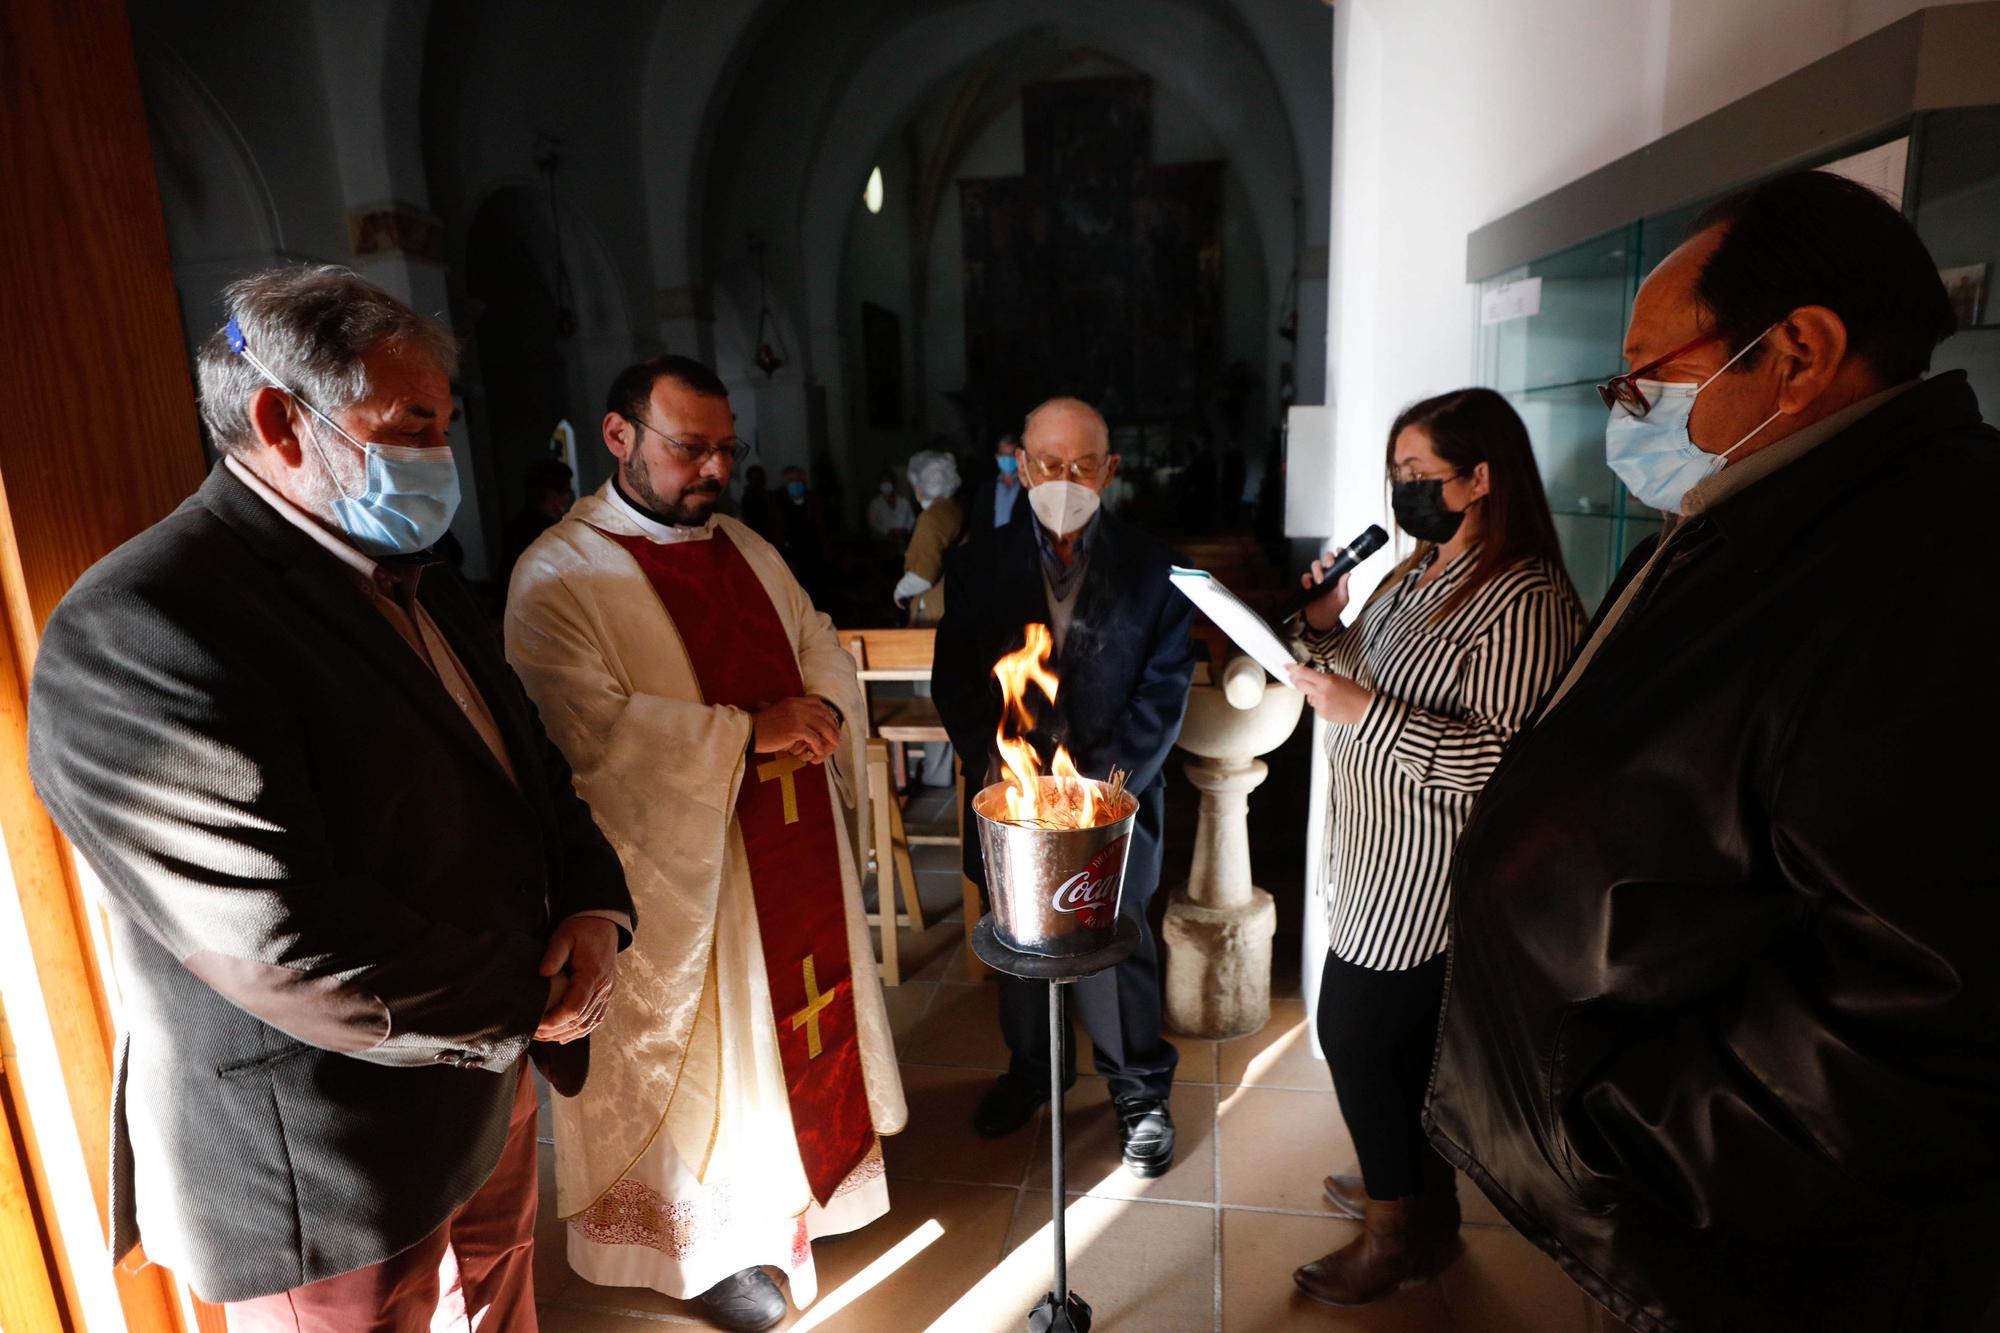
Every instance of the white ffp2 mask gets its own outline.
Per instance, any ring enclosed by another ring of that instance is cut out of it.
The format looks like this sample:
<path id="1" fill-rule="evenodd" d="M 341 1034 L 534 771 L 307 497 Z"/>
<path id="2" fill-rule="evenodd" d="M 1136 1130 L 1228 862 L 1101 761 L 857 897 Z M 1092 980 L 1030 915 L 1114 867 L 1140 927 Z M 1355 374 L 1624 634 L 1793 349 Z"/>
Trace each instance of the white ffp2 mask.
<path id="1" fill-rule="evenodd" d="M 1039 482 L 1028 491 L 1028 498 L 1035 514 L 1044 527 L 1058 537 L 1066 537 L 1083 527 L 1098 512 L 1100 497 L 1097 491 L 1074 482 L 1061 480 Z"/>

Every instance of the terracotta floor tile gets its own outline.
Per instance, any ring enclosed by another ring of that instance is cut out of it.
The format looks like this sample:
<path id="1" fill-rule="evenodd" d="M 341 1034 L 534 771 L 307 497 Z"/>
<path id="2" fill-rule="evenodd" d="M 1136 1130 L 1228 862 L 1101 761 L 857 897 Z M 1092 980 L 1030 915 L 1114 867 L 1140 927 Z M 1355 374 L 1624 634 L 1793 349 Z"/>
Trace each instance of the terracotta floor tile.
<path id="1" fill-rule="evenodd" d="M 837 1330 L 841 1333 L 874 1333 L 878 1330 L 924 1328 L 963 1293 L 993 1270 L 1003 1254 L 1006 1234 L 1016 1211 L 1017 1189 L 901 1181 L 891 1183 L 891 1212 L 858 1232 L 815 1245 L 820 1297 L 804 1311 L 793 1310 L 776 1328 Z M 571 1284 L 543 1302 L 567 1323 L 545 1325 L 545 1331 L 592 1333 L 635 1327 L 687 1324 L 707 1327 L 694 1303 L 674 1300 L 647 1289 L 601 1287 L 573 1278 Z"/>
<path id="2" fill-rule="evenodd" d="M 1066 1188 L 1069 1193 L 1115 1198 L 1141 1198 L 1214 1202 L 1214 1089 L 1204 1085 L 1176 1085 L 1169 1102 L 1176 1129 L 1175 1163 L 1164 1176 L 1148 1180 L 1135 1177 L 1122 1167 L 1115 1114 L 1105 1080 L 1085 1075 L 1066 1096 Z M 1046 1190 L 1050 1185 L 1048 1126 L 1045 1118 L 1038 1122 L 1029 1187 Z"/>
<path id="3" fill-rule="evenodd" d="M 882 988 L 892 1033 L 899 1049 L 906 1044 L 930 1005 L 936 985 L 907 979 L 900 986 Z"/>
<path id="4" fill-rule="evenodd" d="M 1077 1197 L 1066 1207 L 1070 1287 L 1092 1305 L 1096 1333 L 1206 1333 L 1214 1327 L 1214 1210 L 1180 1205 Z M 1018 1333 L 1030 1308 L 1048 1289 L 1053 1275 L 1049 1229 L 1050 1195 L 1028 1190 L 1009 1236 L 1007 1257 L 997 1269 L 959 1299 L 933 1328 L 961 1333 Z"/>
<path id="5" fill-rule="evenodd" d="M 949 918 L 937 920 L 921 936 L 905 932 L 902 940 L 905 951 L 906 976 L 913 975 L 919 980 L 943 983 L 985 983 L 993 975 L 969 955 L 961 919 L 955 914 Z"/>
<path id="6" fill-rule="evenodd" d="M 1222 1328 L 1232 1333 L 1242 1330 L 1258 1333 L 1281 1333 L 1285 1330 L 1343 1330 L 1352 1333 L 1454 1333 L 1454 1326 L 1436 1282 L 1407 1287 L 1372 1305 L 1348 1309 L 1322 1305 L 1299 1294 L 1290 1276 L 1296 1267 L 1343 1245 L 1354 1233 L 1354 1224 L 1342 1221 L 1225 1209 L 1222 1213 Z M 1461 1333 L 1485 1333 L 1486 1324 L 1458 1324 Z"/>
<path id="7" fill-rule="evenodd" d="M 1467 1229 L 1464 1233 L 1467 1252 L 1438 1278 L 1440 1290 L 1459 1327 L 1486 1333 L 1591 1333 L 1590 1312 L 1594 1303 L 1564 1275 L 1558 1265 L 1525 1239 L 1510 1230 Z"/>
<path id="8" fill-rule="evenodd" d="M 653 1314 L 629 1314 L 610 1310 L 543 1302 L 538 1308 L 540 1333 L 656 1333 L 660 1330 L 681 1327 L 712 1327 L 690 1316 Z"/>
<path id="9" fill-rule="evenodd" d="M 938 1322 L 956 1301 L 994 1270 L 1001 1258 L 1019 1194 L 1016 1190 L 895 1180 L 891 1185 L 892 1213 L 848 1240 L 815 1246 L 821 1293 L 815 1304 L 780 1327 L 834 1333 L 866 1333 L 948 1327 Z"/>
<path id="10" fill-rule="evenodd" d="M 982 1069 L 996 1073 L 1007 1069 L 1011 1058 L 999 1025 L 999 994 L 997 986 L 987 985 L 940 984 L 926 1015 L 912 1030 L 907 1040 L 898 1039 L 899 1059 L 909 1063 Z"/>
<path id="11" fill-rule="evenodd" d="M 1222 1203 L 1319 1213 L 1324 1210 L 1321 1179 L 1328 1174 L 1356 1174 L 1358 1168 L 1351 1141 L 1331 1090 L 1317 1093 L 1246 1087 L 1223 1090 L 1218 1127 Z"/>
<path id="12" fill-rule="evenodd" d="M 1330 1090 L 1331 1084 L 1325 1063 L 1313 1056 L 1301 1000 L 1273 999 L 1270 1023 L 1256 1035 L 1220 1043 L 1218 1080 L 1223 1083 L 1317 1091 Z"/>
<path id="13" fill-rule="evenodd" d="M 954 1181 L 998 1185 L 1018 1185 L 1026 1174 L 1035 1140 L 1034 1124 L 1002 1140 L 984 1140 L 971 1133 L 970 1122 L 975 1107 L 993 1081 L 989 1071 L 904 1064 L 901 1071 L 910 1111 L 909 1129 L 883 1140 L 893 1189 L 897 1182 L 916 1179 Z"/>

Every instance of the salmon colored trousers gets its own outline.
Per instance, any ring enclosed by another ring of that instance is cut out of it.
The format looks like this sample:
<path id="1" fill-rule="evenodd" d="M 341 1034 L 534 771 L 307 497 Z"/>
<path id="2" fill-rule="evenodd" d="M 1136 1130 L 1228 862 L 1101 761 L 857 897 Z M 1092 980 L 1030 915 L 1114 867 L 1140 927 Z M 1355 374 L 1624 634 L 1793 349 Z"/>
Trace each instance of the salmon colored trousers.
<path id="1" fill-rule="evenodd" d="M 538 1192 L 537 1103 L 524 1060 L 506 1145 L 490 1179 L 436 1231 L 412 1248 L 373 1265 L 286 1291 L 224 1306 L 230 1333 L 537 1333 L 533 1283 L 533 1246 Z"/>

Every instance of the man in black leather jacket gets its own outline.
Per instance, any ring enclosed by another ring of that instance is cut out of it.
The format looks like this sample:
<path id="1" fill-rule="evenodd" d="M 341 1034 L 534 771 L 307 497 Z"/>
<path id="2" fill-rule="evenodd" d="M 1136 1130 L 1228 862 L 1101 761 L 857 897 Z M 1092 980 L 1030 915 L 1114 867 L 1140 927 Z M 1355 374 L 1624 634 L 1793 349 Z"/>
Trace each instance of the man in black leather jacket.
<path id="1" fill-rule="evenodd" d="M 2000 822 L 2000 712 L 1988 697 L 1996 638 L 1982 573 L 1990 556 L 1985 508 L 2000 449 L 1962 372 L 1921 378 L 1954 319 L 1931 257 L 1902 215 L 1865 189 L 1820 172 L 1769 181 L 1713 208 L 1641 289 L 1625 347 L 1633 373 L 1608 385 L 1611 464 L 1641 499 L 1673 512 L 1665 536 L 1634 551 L 1576 664 L 1488 784 L 1456 851 L 1453 965 L 1428 1120 L 1437 1148 L 1472 1176 L 1507 1217 L 1632 1329 L 1975 1329 L 1993 1300 L 2000 1261 Z"/>

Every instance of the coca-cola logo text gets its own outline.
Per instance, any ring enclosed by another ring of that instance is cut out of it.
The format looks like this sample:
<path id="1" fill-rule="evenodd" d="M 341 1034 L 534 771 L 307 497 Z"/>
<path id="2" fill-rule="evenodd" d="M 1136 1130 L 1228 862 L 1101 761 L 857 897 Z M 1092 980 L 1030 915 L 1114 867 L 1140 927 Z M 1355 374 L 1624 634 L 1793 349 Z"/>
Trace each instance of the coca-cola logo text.
<path id="1" fill-rule="evenodd" d="M 1075 914 L 1085 929 L 1109 929 L 1115 917 L 1128 836 L 1116 839 L 1099 850 L 1084 868 L 1057 887 L 1052 897 L 1052 907 L 1059 912 Z"/>

